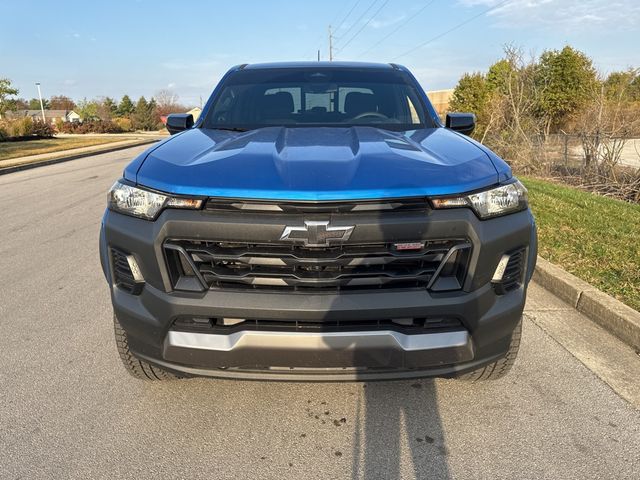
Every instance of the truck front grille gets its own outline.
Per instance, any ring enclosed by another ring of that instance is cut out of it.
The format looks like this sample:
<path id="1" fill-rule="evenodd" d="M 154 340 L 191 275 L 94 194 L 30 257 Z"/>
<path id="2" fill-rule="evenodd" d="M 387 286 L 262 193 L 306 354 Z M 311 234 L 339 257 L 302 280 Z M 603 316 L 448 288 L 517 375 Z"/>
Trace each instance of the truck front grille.
<path id="1" fill-rule="evenodd" d="M 282 244 L 234 243 L 197 240 L 174 240 L 166 241 L 164 246 L 174 287 L 178 289 L 185 284 L 185 277 L 197 277 L 204 287 L 214 289 L 269 289 L 303 291 L 394 288 L 425 288 L 433 286 L 435 290 L 455 290 L 462 288 L 471 245 L 463 239 L 426 241 L 421 248 L 410 250 L 398 250 L 393 243 L 359 244 L 345 244 L 338 246 L 316 247 Z M 441 288 L 436 288 L 435 278 L 442 277 Z"/>

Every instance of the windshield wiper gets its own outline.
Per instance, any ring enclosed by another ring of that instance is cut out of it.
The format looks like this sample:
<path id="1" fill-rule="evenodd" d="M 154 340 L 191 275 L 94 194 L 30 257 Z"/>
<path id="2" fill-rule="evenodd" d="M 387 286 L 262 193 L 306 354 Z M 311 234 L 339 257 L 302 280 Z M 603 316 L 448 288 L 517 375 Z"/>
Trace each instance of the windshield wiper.
<path id="1" fill-rule="evenodd" d="M 248 131 L 248 129 L 237 127 L 214 127 L 211 129 L 216 130 L 230 131 L 237 132 L 244 132 Z"/>

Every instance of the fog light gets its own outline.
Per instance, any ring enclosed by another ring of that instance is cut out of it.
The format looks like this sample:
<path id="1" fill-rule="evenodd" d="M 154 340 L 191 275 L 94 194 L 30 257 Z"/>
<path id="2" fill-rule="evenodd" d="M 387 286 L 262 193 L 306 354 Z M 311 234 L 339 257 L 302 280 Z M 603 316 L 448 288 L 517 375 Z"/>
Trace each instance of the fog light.
<path id="1" fill-rule="evenodd" d="M 140 268 L 134 256 L 127 252 L 118 248 L 112 247 L 110 249 L 111 256 L 112 278 L 113 284 L 119 288 L 132 294 L 137 295 L 141 293 L 145 282 Z"/>
<path id="2" fill-rule="evenodd" d="M 133 278 L 136 283 L 144 283 L 144 279 L 141 272 L 136 260 L 133 255 L 127 255 L 126 257 L 129 268 L 132 274 Z"/>
<path id="3" fill-rule="evenodd" d="M 503 278 L 504 274 L 510 258 L 510 255 L 505 254 L 501 258 L 496 269 L 492 278 L 492 282 L 497 283 L 501 282 Z"/>

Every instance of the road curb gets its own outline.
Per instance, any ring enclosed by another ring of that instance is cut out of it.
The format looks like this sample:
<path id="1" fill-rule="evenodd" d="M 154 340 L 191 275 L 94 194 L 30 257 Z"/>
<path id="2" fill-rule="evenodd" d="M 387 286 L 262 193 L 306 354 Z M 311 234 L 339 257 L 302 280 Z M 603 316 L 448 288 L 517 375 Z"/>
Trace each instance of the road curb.
<path id="1" fill-rule="evenodd" d="M 536 268 L 533 279 L 540 285 L 607 330 L 638 351 L 640 351 L 640 313 L 612 297 L 543 258 L 538 256 Z"/>
<path id="2" fill-rule="evenodd" d="M 156 138 L 154 139 L 145 139 L 135 142 L 124 144 L 110 146 L 103 149 L 98 149 L 91 151 L 81 152 L 74 154 L 57 157 L 45 160 L 22 164 L 8 167 L 0 168 L 0 175 L 26 170 L 43 166 L 55 164 L 90 156 L 102 154 L 139 146 L 150 144 L 160 141 L 161 139 Z"/>

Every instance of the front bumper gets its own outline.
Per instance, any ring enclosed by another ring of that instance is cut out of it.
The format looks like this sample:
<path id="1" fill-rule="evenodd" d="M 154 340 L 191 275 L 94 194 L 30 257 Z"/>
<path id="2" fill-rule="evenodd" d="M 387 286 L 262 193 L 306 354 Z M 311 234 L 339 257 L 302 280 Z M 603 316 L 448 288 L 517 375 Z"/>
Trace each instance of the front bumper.
<path id="1" fill-rule="evenodd" d="M 473 356 L 473 346 L 467 331 L 457 331 L 409 335 L 389 330 L 382 331 L 312 332 L 245 331 L 228 334 L 217 334 L 177 331 L 169 331 L 165 339 L 163 354 L 167 360 L 179 363 L 187 359 L 191 364 L 217 366 L 222 365 L 243 366 L 249 354 L 254 365 L 267 365 L 273 368 L 339 369 L 345 366 L 352 368 L 382 368 L 392 365 L 403 365 L 409 368 L 418 368 L 439 363 L 452 364 L 471 360 Z"/>
<path id="2" fill-rule="evenodd" d="M 417 289 L 407 289 L 329 293 L 286 293 L 270 291 L 241 291 L 214 289 L 196 293 L 172 291 L 162 252 L 163 239 L 188 233 L 203 238 L 224 235 L 241 239 L 258 231 L 265 235 L 282 232 L 280 225 L 259 225 L 231 223 L 221 230 L 221 224 L 231 219 L 212 219 L 208 213 L 165 211 L 156 222 L 147 222 L 108 211 L 104 217 L 100 240 L 103 268 L 110 284 L 115 315 L 128 334 L 129 346 L 135 355 L 149 362 L 183 374 L 256 379 L 333 381 L 452 376 L 473 370 L 503 357 L 507 351 L 513 330 L 520 320 L 526 297 L 526 286 L 535 265 L 536 246 L 535 225 L 528 211 L 480 223 L 468 209 L 440 211 L 419 234 L 425 237 L 467 236 L 474 246 L 464 290 L 439 294 Z M 222 335 L 176 331 L 172 323 L 179 316 L 246 318 L 275 321 L 321 322 L 446 316 L 461 319 L 463 330 L 417 334 L 406 334 L 387 330 L 334 332 L 327 328 L 313 333 L 253 331 Z M 117 246 L 135 255 L 146 282 L 140 295 L 132 295 L 112 285 L 107 246 Z M 498 295 L 489 281 L 503 253 L 521 246 L 527 247 L 525 282 L 519 288 L 504 295 Z M 413 239 L 417 233 L 394 229 L 394 240 Z"/>

